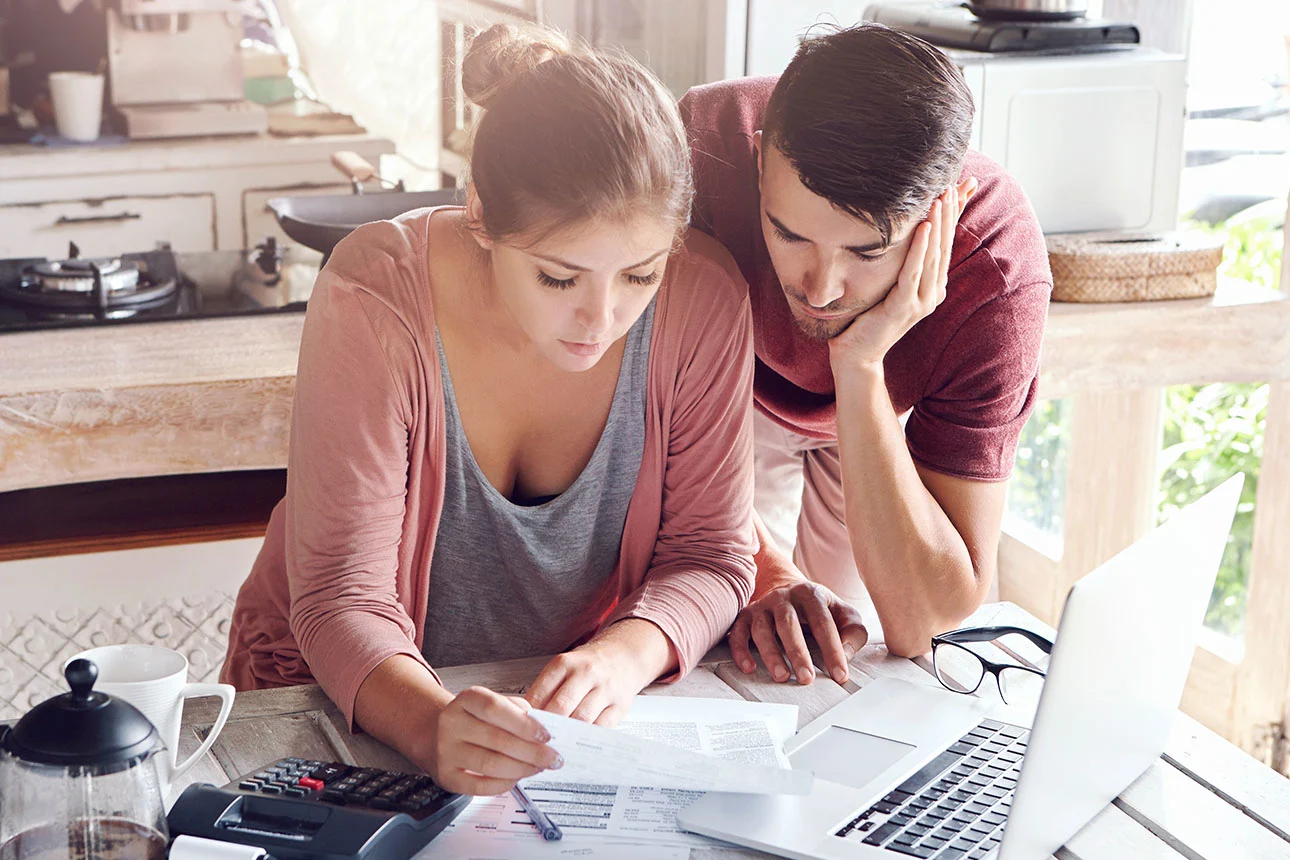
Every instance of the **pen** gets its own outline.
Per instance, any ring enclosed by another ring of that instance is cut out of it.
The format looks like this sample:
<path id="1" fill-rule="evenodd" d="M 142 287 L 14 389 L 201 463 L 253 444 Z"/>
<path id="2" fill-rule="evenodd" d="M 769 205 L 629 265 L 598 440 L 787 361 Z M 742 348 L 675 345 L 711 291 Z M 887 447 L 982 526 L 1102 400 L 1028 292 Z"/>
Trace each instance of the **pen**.
<path id="1" fill-rule="evenodd" d="M 562 839 L 562 832 L 558 826 L 547 817 L 533 802 L 518 784 L 512 788 L 511 793 L 520 804 L 532 822 L 546 841 L 556 841 Z"/>

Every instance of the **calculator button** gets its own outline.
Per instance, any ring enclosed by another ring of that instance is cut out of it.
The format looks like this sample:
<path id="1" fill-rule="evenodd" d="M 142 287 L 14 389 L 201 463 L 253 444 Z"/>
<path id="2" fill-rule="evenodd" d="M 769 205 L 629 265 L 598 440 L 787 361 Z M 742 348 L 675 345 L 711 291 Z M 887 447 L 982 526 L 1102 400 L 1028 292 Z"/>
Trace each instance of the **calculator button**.
<path id="1" fill-rule="evenodd" d="M 260 790 L 261 793 L 274 795 L 282 793 L 284 787 L 275 783 L 269 783 L 262 786 Z"/>
<path id="2" fill-rule="evenodd" d="M 261 781 L 254 779 L 246 779 L 239 783 L 238 788 L 246 791 L 258 791 L 262 785 Z"/>
<path id="3" fill-rule="evenodd" d="M 412 792 L 417 782 L 415 777 L 409 776 L 405 776 L 397 780 L 387 788 L 387 792 L 393 792 L 400 795 Z"/>
<path id="4" fill-rule="evenodd" d="M 349 775 L 353 769 L 346 765 L 335 763 L 328 763 L 314 770 L 311 776 L 327 785 L 340 780 Z"/>
<path id="5" fill-rule="evenodd" d="M 338 805 L 345 805 L 348 801 L 346 796 L 343 792 L 333 789 L 327 789 L 321 794 L 320 798 L 323 802 Z"/>
<path id="6" fill-rule="evenodd" d="M 383 795 L 374 797 L 368 802 L 368 806 L 373 809 L 380 810 L 392 810 L 396 808 L 395 802 Z"/>
<path id="7" fill-rule="evenodd" d="M 283 792 L 285 795 L 298 798 L 305 797 L 308 793 L 307 791 L 301 788 L 293 786 L 288 786 Z"/>
<path id="8" fill-rule="evenodd" d="M 300 777 L 296 783 L 300 788 L 308 790 L 321 790 L 326 786 L 322 781 L 309 777 Z"/>

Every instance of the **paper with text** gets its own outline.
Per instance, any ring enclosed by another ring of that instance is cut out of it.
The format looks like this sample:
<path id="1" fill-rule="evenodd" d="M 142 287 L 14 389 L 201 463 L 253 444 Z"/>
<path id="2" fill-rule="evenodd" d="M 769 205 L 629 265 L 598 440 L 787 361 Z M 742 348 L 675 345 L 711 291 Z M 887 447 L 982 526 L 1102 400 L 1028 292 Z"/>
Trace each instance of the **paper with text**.
<path id="1" fill-rule="evenodd" d="M 612 779 L 605 781 L 595 754 L 590 769 L 575 766 L 563 748 L 556 746 L 569 763 L 558 771 L 547 771 L 522 783 L 535 804 L 563 830 L 564 840 L 546 844 L 510 794 L 478 799 L 418 857 L 423 859 L 457 857 L 481 860 L 533 857 L 612 857 L 616 858 L 688 856 L 689 847 L 714 844 L 710 840 L 678 830 L 675 816 L 702 795 L 702 790 L 618 784 L 626 766 L 617 760 L 611 761 Z M 666 756 L 683 751 L 701 758 L 707 771 L 736 766 L 768 771 L 787 767 L 782 744 L 796 732 L 798 706 L 730 700 L 638 695 L 627 719 L 615 730 L 591 728 L 648 743 L 649 748 Z M 586 854 L 559 853 L 572 848 L 586 850 Z"/>
<path id="2" fill-rule="evenodd" d="M 637 713 L 640 701 L 633 706 L 632 717 L 615 730 L 536 710 L 531 713 L 552 735 L 550 745 L 564 758 L 565 767 L 540 775 L 543 781 L 573 782 L 698 791 L 715 791 L 761 794 L 808 794 L 814 779 L 810 772 L 790 770 L 782 752 L 782 740 L 764 712 L 759 714 L 742 707 L 732 712 L 729 706 L 785 707 L 757 703 L 665 697 L 662 705 L 646 705 L 649 715 Z"/>

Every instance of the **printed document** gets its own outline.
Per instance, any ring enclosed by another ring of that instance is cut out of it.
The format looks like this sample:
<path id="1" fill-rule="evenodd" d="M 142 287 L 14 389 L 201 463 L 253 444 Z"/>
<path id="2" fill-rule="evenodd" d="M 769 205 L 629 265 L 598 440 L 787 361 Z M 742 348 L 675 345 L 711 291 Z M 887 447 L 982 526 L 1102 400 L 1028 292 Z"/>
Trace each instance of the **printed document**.
<path id="1" fill-rule="evenodd" d="M 627 720 L 611 730 L 575 722 L 540 712 L 533 713 L 553 734 L 552 744 L 567 761 L 563 769 L 545 772 L 522 783 L 532 800 L 564 832 L 564 840 L 546 844 L 510 794 L 478 799 L 418 857 L 422 859 L 458 857 L 468 860 L 563 856 L 620 858 L 649 857 L 687 857 L 690 846 L 711 845 L 711 840 L 678 830 L 675 816 L 707 791 L 727 789 L 681 787 L 726 785 L 734 777 L 809 791 L 811 774 L 790 772 L 782 744 L 796 732 L 798 706 L 733 700 L 638 695 Z M 704 764 L 701 772 L 692 765 L 695 758 Z M 576 849 L 583 852 L 573 856 L 563 852 Z M 631 784 L 635 779 L 654 784 Z"/>

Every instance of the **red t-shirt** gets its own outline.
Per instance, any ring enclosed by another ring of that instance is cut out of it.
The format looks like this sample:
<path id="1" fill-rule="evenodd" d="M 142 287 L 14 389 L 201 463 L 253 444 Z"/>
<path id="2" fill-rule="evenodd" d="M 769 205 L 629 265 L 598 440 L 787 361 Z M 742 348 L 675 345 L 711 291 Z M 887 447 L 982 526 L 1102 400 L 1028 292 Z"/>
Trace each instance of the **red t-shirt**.
<path id="1" fill-rule="evenodd" d="M 962 176 L 978 178 L 979 190 L 969 202 L 957 226 L 945 301 L 894 345 L 883 362 L 888 390 L 897 414 L 913 409 L 906 426 L 907 443 L 914 459 L 934 471 L 978 480 L 999 481 L 1011 474 L 1018 438 L 1036 396 L 1040 348 L 1052 283 L 1044 238 L 1032 209 L 1017 181 L 984 155 L 969 152 Z M 680 102 L 690 137 L 697 190 L 692 224 L 717 238 L 729 249 L 750 286 L 756 359 L 754 393 L 757 407 L 782 426 L 812 438 L 836 440 L 836 404 L 827 342 L 806 337 L 796 326 L 767 249 L 761 227 L 753 133 L 759 129 L 776 78 L 764 77 L 725 81 L 694 88 Z"/>

